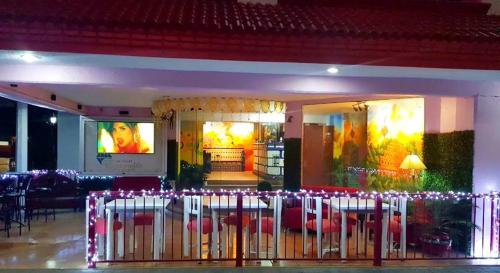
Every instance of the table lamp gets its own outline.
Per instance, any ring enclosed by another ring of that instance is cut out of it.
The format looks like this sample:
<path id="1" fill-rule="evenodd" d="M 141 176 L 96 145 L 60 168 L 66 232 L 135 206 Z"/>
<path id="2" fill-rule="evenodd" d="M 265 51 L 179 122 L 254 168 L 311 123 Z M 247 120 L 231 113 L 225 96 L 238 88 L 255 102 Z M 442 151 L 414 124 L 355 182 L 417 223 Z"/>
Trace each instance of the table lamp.
<path id="1" fill-rule="evenodd" d="M 417 155 L 413 154 L 408 154 L 403 161 L 400 166 L 401 169 L 410 170 L 411 170 L 412 178 L 415 179 L 415 171 L 425 170 L 426 166 L 424 164 Z"/>

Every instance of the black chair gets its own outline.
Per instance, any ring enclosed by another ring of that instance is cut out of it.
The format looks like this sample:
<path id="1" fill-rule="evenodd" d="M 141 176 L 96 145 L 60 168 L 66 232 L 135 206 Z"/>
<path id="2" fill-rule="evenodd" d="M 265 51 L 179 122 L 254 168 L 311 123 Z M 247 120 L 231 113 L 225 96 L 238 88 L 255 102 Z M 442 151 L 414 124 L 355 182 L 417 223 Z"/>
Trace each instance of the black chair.
<path id="1" fill-rule="evenodd" d="M 26 218 L 25 195 L 26 190 L 29 184 L 30 179 L 24 177 L 18 176 L 15 178 L 10 178 L 6 181 L 1 181 L 0 194 L 0 219 L 4 224 L 2 231 L 6 231 L 9 238 L 10 234 L 10 230 L 13 223 L 18 223 L 19 235 L 22 235 L 22 229 L 25 225 L 26 221 L 28 221 L 28 229 L 30 229 L 30 224 L 29 219 Z"/>

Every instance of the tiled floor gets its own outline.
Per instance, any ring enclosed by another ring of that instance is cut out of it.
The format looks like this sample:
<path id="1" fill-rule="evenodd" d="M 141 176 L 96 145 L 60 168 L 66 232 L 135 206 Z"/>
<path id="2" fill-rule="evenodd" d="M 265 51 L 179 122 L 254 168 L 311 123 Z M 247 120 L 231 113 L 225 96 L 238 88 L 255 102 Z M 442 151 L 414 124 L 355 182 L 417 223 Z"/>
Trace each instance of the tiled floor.
<path id="1" fill-rule="evenodd" d="M 233 181 L 244 181 L 248 182 L 248 181 L 252 182 L 252 181 L 256 182 L 259 179 L 257 175 L 253 174 L 253 172 L 251 171 L 239 172 L 226 172 L 220 171 L 218 172 L 214 171 L 210 173 L 209 172 L 207 179 L 209 181 L 222 181 L 226 180 Z"/>
<path id="2" fill-rule="evenodd" d="M 42 218 L 32 221 L 31 232 L 24 228 L 20 237 L 17 232 L 13 232 L 8 239 L 5 232 L 0 232 L 0 268 L 85 268 L 84 258 L 85 254 L 85 222 L 84 213 L 75 213 L 71 211 L 69 212 L 59 212 L 54 222 L 51 218 L 46 222 Z"/>

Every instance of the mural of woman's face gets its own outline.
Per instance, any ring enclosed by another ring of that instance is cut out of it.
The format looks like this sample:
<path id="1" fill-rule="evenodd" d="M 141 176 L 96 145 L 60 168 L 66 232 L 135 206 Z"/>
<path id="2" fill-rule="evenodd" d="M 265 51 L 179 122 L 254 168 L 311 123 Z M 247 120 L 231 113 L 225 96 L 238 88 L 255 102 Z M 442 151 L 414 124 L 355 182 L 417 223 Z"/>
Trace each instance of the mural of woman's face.
<path id="1" fill-rule="evenodd" d="M 115 122 L 113 125 L 113 130 L 112 134 L 114 142 L 118 147 L 123 148 L 124 148 L 133 143 L 133 132 L 131 128 L 126 124 L 122 122 Z"/>

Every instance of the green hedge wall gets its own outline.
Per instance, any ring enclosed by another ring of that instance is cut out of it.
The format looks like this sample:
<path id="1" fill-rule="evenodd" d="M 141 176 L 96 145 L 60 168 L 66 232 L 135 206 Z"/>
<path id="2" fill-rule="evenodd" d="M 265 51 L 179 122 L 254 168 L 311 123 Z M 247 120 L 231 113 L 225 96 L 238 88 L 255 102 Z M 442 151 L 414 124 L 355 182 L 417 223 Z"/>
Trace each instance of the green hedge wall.
<path id="1" fill-rule="evenodd" d="M 468 131 L 457 131 L 449 133 L 429 133 L 424 135 L 423 159 L 427 169 L 423 177 L 423 189 L 428 190 L 447 191 L 451 190 L 472 192 L 473 153 L 474 139 L 474 131 Z"/>
<path id="2" fill-rule="evenodd" d="M 299 191 L 301 183 L 301 138 L 289 138 L 284 140 L 284 174 L 283 189 L 291 191 Z"/>

